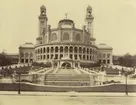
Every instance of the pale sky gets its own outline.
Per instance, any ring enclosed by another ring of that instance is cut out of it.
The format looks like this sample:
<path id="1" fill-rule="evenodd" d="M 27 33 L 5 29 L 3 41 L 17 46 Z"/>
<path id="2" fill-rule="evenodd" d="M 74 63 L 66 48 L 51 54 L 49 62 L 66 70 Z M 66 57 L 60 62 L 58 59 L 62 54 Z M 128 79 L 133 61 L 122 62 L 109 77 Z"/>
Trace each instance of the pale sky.
<path id="1" fill-rule="evenodd" d="M 57 27 L 58 23 L 58 21 L 64 18 L 65 17 L 65 13 L 68 13 L 68 18 L 73 20 L 75 23 L 77 28 L 80 28 L 86 23 L 84 22 L 86 9 L 88 5 L 92 6 L 93 10 L 92 12 L 94 17 L 94 37 L 96 38 L 96 42 L 97 44 L 101 43 L 105 43 L 113 47 L 113 54 L 119 55 L 124 54 L 128 52 L 131 54 L 136 54 L 136 46 L 135 48 L 136 42 L 136 0 L 0 0 L 0 53 L 5 48 L 7 53 L 17 53 L 18 51 L 18 47 L 26 42 L 31 42 L 35 44 L 36 42 L 36 38 L 38 35 L 38 16 L 40 12 L 40 6 L 44 4 L 46 6 L 48 19 L 48 24 L 50 24 L 52 28 L 53 28 Z"/>

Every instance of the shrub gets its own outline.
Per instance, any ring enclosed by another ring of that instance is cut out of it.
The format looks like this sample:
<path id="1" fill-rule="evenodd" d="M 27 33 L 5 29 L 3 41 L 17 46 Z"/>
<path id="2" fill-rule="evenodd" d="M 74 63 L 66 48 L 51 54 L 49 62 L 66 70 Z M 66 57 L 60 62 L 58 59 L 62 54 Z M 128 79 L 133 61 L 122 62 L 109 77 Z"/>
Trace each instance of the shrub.
<path id="1" fill-rule="evenodd" d="M 51 65 L 52 67 L 51 62 L 47 62 L 46 64 L 42 63 L 33 62 L 32 65 L 32 66 L 36 66 L 45 67 L 51 67 Z"/>
<path id="2" fill-rule="evenodd" d="M 21 82 L 28 82 L 32 83 L 32 82 L 28 80 L 22 79 Z"/>

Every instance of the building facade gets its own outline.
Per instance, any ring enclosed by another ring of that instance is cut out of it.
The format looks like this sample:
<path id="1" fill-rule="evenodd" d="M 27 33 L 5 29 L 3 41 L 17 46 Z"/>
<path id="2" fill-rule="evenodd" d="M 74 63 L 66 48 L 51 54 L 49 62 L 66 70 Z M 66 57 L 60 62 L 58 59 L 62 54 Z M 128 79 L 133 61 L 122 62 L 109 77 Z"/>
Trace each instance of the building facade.
<path id="1" fill-rule="evenodd" d="M 101 45 L 101 44 L 97 46 L 95 42 L 96 39 L 94 38 L 93 33 L 93 22 L 94 18 L 92 15 L 92 10 L 91 6 L 88 6 L 86 10 L 85 23 L 81 29 L 76 28 L 75 25 L 74 21 L 67 18 L 63 19 L 58 22 L 58 27 L 56 28 L 51 28 L 51 25 L 48 25 L 48 18 L 46 12 L 46 8 L 43 4 L 40 9 L 39 22 L 39 34 L 37 38 L 36 39 L 36 43 L 35 45 L 30 47 L 26 46 L 26 49 L 24 45 L 19 47 L 19 56 L 20 60 L 18 60 L 22 63 L 33 62 L 47 63 L 45 62 L 52 62 L 53 66 L 60 67 L 65 66 L 69 66 L 75 68 L 75 67 L 79 67 L 82 65 L 97 63 L 98 62 L 106 64 L 112 64 L 112 48 L 106 45 L 107 44 Z M 27 55 L 33 55 L 33 56 L 25 58 L 28 50 L 29 54 Z M 103 57 L 100 57 L 100 55 L 103 55 Z M 104 54 L 105 54 L 106 57 L 104 57 Z"/>
<path id="2" fill-rule="evenodd" d="M 23 64 L 28 63 L 32 63 L 34 58 L 34 44 L 30 43 L 26 43 L 22 45 L 19 47 L 19 63 L 25 63 Z"/>
<path id="3" fill-rule="evenodd" d="M 112 64 L 112 60 L 113 62 L 112 57 L 112 47 L 109 46 L 103 43 L 102 43 L 98 45 L 98 60 L 100 63 L 101 64 Z"/>

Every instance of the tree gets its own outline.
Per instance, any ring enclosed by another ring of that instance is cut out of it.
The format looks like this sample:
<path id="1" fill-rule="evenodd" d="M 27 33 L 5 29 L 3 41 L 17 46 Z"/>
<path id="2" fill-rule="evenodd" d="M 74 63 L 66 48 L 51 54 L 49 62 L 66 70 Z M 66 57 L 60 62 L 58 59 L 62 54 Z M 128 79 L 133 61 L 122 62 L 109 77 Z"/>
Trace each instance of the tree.
<path id="1" fill-rule="evenodd" d="M 4 53 L 1 53 L 0 56 L 0 66 L 6 66 L 11 64 L 11 60 L 10 59 L 6 57 Z"/>
<path id="2" fill-rule="evenodd" d="M 51 65 L 52 67 L 51 62 L 46 62 L 46 64 L 42 63 L 34 62 L 33 61 L 32 66 L 36 66 L 45 67 L 51 67 Z"/>
<path id="3" fill-rule="evenodd" d="M 128 53 L 124 55 L 125 63 L 127 67 L 132 67 L 133 60 L 132 59 L 132 55 L 131 55 Z"/>
<path id="4" fill-rule="evenodd" d="M 128 53 L 123 56 L 118 58 L 119 64 L 119 65 L 127 67 L 132 67 L 133 65 L 133 58 L 132 60 L 133 56 Z"/>
<path id="5" fill-rule="evenodd" d="M 119 57 L 119 59 L 118 57 L 119 65 L 124 66 L 125 65 L 125 61 L 124 57 Z"/>

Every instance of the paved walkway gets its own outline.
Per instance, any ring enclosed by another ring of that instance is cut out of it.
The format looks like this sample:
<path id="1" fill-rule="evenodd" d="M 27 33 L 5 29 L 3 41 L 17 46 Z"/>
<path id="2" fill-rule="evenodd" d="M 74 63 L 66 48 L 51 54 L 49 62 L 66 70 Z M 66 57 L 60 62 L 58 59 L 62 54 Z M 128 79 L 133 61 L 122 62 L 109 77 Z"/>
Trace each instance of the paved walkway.
<path id="1" fill-rule="evenodd" d="M 103 97 L 103 96 L 106 97 L 122 97 L 131 96 L 136 97 L 136 93 L 128 93 L 128 95 L 125 94 L 127 93 L 115 93 L 101 92 L 80 92 L 82 93 L 78 92 L 21 92 L 20 96 L 21 95 L 26 95 L 41 96 L 68 96 L 75 97 L 79 96 L 90 97 L 96 97 L 94 96 Z M 18 91 L 0 91 L 0 95 L 18 95 Z"/>

